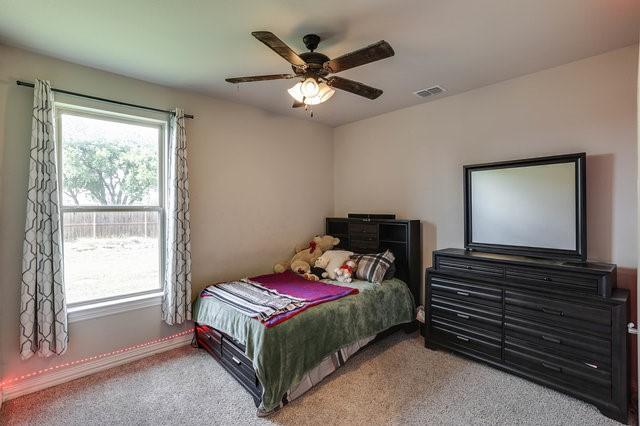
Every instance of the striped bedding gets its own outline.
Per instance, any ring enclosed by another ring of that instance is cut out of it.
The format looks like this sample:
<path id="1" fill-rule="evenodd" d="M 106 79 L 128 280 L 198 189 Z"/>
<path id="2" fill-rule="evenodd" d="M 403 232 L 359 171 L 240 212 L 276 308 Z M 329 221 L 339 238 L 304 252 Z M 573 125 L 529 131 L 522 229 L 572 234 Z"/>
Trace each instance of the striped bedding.
<path id="1" fill-rule="evenodd" d="M 274 290 L 265 287 L 256 282 L 246 279 L 222 283 L 207 287 L 202 294 L 204 296 L 209 296 L 227 304 L 237 310 L 252 318 L 257 318 L 261 321 L 266 321 L 277 315 L 297 309 L 302 308 L 306 304 L 305 300 L 286 295 L 281 294 Z"/>
<path id="2" fill-rule="evenodd" d="M 240 280 L 217 284 L 206 288 L 200 296 L 205 298 L 210 297 L 227 304 L 237 311 L 249 317 L 257 319 L 267 328 L 273 327 L 314 306 L 350 295 L 359 293 L 357 289 L 324 283 L 319 281 L 309 281 L 290 271 L 286 272 L 256 276 Z"/>

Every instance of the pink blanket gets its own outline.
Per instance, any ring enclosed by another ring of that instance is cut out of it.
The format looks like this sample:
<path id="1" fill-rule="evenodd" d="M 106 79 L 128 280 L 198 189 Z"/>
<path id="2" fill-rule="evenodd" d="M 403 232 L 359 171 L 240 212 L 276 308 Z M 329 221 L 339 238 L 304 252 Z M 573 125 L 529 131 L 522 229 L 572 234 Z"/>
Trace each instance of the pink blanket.
<path id="1" fill-rule="evenodd" d="M 311 307 L 323 303 L 341 298 L 351 294 L 357 294 L 358 290 L 354 288 L 339 286 L 316 281 L 310 281 L 305 279 L 291 271 L 284 271 L 286 272 L 263 275 L 249 278 L 259 283 L 265 287 L 275 290 L 281 294 L 291 296 L 305 300 L 305 305 L 297 309 L 274 316 L 263 323 L 266 327 L 272 327 L 294 316 Z"/>

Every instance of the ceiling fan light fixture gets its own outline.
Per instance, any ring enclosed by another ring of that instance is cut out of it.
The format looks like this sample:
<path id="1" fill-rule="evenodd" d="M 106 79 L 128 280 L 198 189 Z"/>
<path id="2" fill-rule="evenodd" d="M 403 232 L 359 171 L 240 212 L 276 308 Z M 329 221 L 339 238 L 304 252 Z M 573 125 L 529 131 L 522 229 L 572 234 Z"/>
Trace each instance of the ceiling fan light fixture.
<path id="1" fill-rule="evenodd" d="M 301 89 L 302 94 L 307 98 L 311 98 L 318 95 L 319 89 L 319 85 L 317 81 L 313 78 L 309 77 L 302 82 Z"/>
<path id="2" fill-rule="evenodd" d="M 302 82 L 297 82 L 294 86 L 287 90 L 290 95 L 298 102 L 303 102 L 304 96 L 302 93 L 301 89 L 302 85 Z"/>
<path id="3" fill-rule="evenodd" d="M 226 78 L 227 82 L 234 84 L 261 81 L 301 78 L 301 80 L 287 91 L 295 100 L 293 108 L 304 106 L 306 111 L 308 106 L 315 105 L 325 102 L 333 96 L 336 88 L 372 100 L 382 95 L 383 91 L 359 82 L 336 76 L 328 76 L 336 73 L 394 56 L 395 52 L 388 42 L 382 40 L 333 59 L 315 51 L 321 39 L 317 34 L 308 34 L 303 37 L 303 41 L 309 52 L 298 54 L 274 34 L 268 31 L 254 31 L 252 35 L 291 65 L 294 73 L 250 76 Z"/>
<path id="4" fill-rule="evenodd" d="M 323 81 L 319 86 L 319 91 L 317 95 L 311 98 L 306 99 L 305 103 L 308 105 L 316 105 L 324 102 L 331 98 L 336 91 L 325 83 Z"/>
<path id="5" fill-rule="evenodd" d="M 326 101 L 334 95 L 335 90 L 322 81 L 318 86 L 318 91 L 316 95 L 311 97 L 308 97 L 303 94 L 302 90 L 304 82 L 298 82 L 298 83 L 289 89 L 288 88 L 288 93 L 298 102 L 303 103 L 307 105 L 317 105 Z"/>

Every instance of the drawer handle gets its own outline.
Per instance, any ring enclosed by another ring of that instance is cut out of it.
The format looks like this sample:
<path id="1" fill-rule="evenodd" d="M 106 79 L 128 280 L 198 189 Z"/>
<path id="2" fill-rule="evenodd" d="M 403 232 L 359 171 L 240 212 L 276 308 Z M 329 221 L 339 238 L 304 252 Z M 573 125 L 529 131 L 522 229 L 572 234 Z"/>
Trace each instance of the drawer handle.
<path id="1" fill-rule="evenodd" d="M 237 358 L 234 356 L 231 357 L 234 362 L 239 366 L 241 365 L 241 361 Z"/>
<path id="2" fill-rule="evenodd" d="M 561 340 L 556 338 L 544 335 L 542 335 L 541 338 L 546 341 L 558 344 L 562 343 L 561 342 Z"/>
<path id="3" fill-rule="evenodd" d="M 554 280 L 550 277 L 544 277 L 544 280 L 550 282 Z"/>
<path id="4" fill-rule="evenodd" d="M 541 365 L 546 368 L 557 372 L 562 372 L 562 368 L 561 367 L 546 363 L 547 362 L 542 362 Z"/>
<path id="5" fill-rule="evenodd" d="M 472 270 L 473 269 L 472 266 L 466 266 L 464 267 L 468 270 Z"/>
<path id="6" fill-rule="evenodd" d="M 594 369 L 598 369 L 598 365 L 586 362 L 584 364 L 589 367 L 593 368 Z"/>
<path id="7" fill-rule="evenodd" d="M 543 307 L 542 309 L 541 307 L 541 311 L 545 313 L 550 314 L 556 315 L 563 316 L 563 311 L 559 310 L 552 309 L 546 308 Z"/>
<path id="8" fill-rule="evenodd" d="M 467 292 L 461 291 L 457 291 L 456 294 L 462 296 L 469 296 L 469 293 Z"/>
<path id="9" fill-rule="evenodd" d="M 470 340 L 471 339 L 462 336 L 456 335 L 456 338 L 460 340 L 465 342 L 469 342 Z"/>
<path id="10" fill-rule="evenodd" d="M 457 312 L 457 316 L 464 319 L 469 319 L 469 316 L 464 314 L 458 313 Z"/>

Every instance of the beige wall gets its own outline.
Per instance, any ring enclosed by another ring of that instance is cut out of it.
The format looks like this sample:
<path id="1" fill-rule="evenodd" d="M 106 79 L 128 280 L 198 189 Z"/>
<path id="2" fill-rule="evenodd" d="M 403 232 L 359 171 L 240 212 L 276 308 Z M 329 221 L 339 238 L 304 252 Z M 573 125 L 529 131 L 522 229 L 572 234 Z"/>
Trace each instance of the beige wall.
<path id="1" fill-rule="evenodd" d="M 421 219 L 423 226 L 423 264 L 429 266 L 432 249 L 463 245 L 462 195 L 462 164 L 584 151 L 588 153 L 588 204 L 589 256 L 631 268 L 636 268 L 636 119 L 637 47 L 629 47 L 567 65 L 331 129 L 311 122 L 278 116 L 257 109 L 131 79 L 10 48 L 0 45 L 0 379 L 180 331 L 163 325 L 156 307 L 70 324 L 71 348 L 63 358 L 23 362 L 18 359 L 18 318 L 21 246 L 23 231 L 32 91 L 15 85 L 15 79 L 49 78 L 58 87 L 154 106 L 181 106 L 198 117 L 188 123 L 192 205 L 193 270 L 196 289 L 207 283 L 270 270 L 271 265 L 313 233 L 322 232 L 324 216 L 359 211 L 396 213 L 401 217 Z"/>
<path id="2" fill-rule="evenodd" d="M 636 182 L 637 170 L 636 123 L 637 45 L 504 82 L 339 127 L 334 131 L 334 152 L 335 214 L 341 215 L 351 212 L 392 212 L 402 217 L 421 219 L 423 226 L 423 265 L 430 266 L 432 249 L 463 246 L 463 194 L 462 165 L 583 151 L 587 151 L 588 221 L 588 253 L 590 258 L 614 262 L 623 267 L 636 267 Z"/>
<path id="3" fill-rule="evenodd" d="M 15 86 L 16 79 L 31 81 L 36 77 L 50 79 L 55 86 L 89 94 L 159 107 L 180 106 L 197 117 L 187 123 L 191 193 L 192 239 L 194 292 L 206 283 L 271 271 L 273 263 L 289 255 L 294 246 L 324 229 L 324 218 L 333 213 L 332 129 L 312 122 L 279 116 L 249 107 L 139 81 L 53 59 L 0 45 L 0 378 L 5 378 L 44 367 L 178 332 L 180 328 L 161 324 L 159 306 L 71 324 L 69 353 L 60 358 L 23 362 L 18 359 L 18 318 L 21 258 L 31 123 L 32 89 Z"/>

